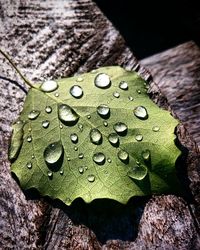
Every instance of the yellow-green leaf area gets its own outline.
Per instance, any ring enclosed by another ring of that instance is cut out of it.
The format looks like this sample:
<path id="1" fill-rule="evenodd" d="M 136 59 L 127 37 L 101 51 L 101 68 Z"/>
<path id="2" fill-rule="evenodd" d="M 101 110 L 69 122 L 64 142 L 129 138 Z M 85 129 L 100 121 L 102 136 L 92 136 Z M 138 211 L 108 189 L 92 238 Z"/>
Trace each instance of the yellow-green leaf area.
<path id="1" fill-rule="evenodd" d="M 176 137 L 174 131 L 178 121 L 172 117 L 170 113 L 158 107 L 148 96 L 146 82 L 135 72 L 127 71 L 120 67 L 115 66 L 111 67 L 104 67 L 81 75 L 38 84 L 28 92 L 20 118 L 14 126 L 9 155 L 12 162 L 11 170 L 17 177 L 23 189 L 35 188 L 43 195 L 58 199 L 69 205 L 77 198 L 81 198 L 88 203 L 96 199 L 111 199 L 126 204 L 131 197 L 174 192 L 177 182 L 175 164 L 176 160 L 180 153 L 174 142 Z"/>

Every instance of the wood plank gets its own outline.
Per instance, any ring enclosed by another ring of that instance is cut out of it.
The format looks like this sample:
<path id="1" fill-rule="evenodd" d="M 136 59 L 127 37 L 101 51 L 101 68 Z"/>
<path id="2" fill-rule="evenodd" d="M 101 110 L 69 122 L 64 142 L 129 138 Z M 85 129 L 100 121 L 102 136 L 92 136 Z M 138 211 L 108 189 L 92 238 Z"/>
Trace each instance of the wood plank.
<path id="1" fill-rule="evenodd" d="M 197 230 L 198 215 L 196 211 L 199 204 L 198 194 L 199 180 L 199 164 L 195 144 L 182 125 L 178 131 L 181 142 L 189 148 L 191 153 L 187 159 L 188 174 L 192 184 L 190 188 L 195 196 L 195 203 L 173 195 L 139 198 L 132 199 L 128 205 L 124 206 L 110 202 L 98 202 L 87 205 L 78 200 L 70 207 L 48 199 L 39 198 L 36 194 L 36 199 L 24 195 L 14 180 L 10 176 L 10 165 L 7 159 L 7 149 L 11 131 L 10 126 L 18 115 L 22 107 L 25 95 L 19 88 L 3 80 L 0 80 L 1 87 L 0 92 L 0 126 L 1 130 L 0 137 L 1 152 L 0 193 L 0 248 L 5 249 L 135 249 L 143 248 L 178 249 L 198 249 L 200 242 Z M 143 67 L 139 67 L 137 60 L 126 46 L 124 40 L 91 0 L 82 0 L 78 1 L 50 0 L 45 1 L 33 0 L 20 1 L 14 0 L 0 0 L 1 17 L 0 34 L 0 47 L 9 53 L 14 59 L 24 74 L 32 81 L 41 81 L 49 77 L 69 76 L 77 73 L 84 72 L 103 65 L 121 65 L 128 69 L 136 68 L 144 78 L 148 79 L 150 75 Z M 183 79 L 191 75 L 193 80 L 198 79 L 198 61 L 196 57 L 185 71 L 183 57 L 186 63 L 191 52 L 199 50 L 193 44 L 187 54 L 184 50 L 174 55 L 176 62 L 183 62 L 181 67 L 177 67 L 177 75 L 174 75 L 174 70 L 171 66 L 167 79 L 168 89 L 164 85 L 161 78 L 156 78 L 159 73 L 158 69 L 155 74 L 155 78 L 160 88 L 152 81 L 151 86 L 151 96 L 159 105 L 167 107 L 166 96 L 168 103 L 173 91 L 178 94 L 182 88 L 180 84 L 174 91 L 173 81 L 179 76 Z M 0 56 L 0 76 L 4 76 L 23 84 L 11 67 Z M 149 66 L 154 76 L 153 68 L 159 69 L 161 63 L 151 59 L 141 62 Z M 184 111 L 172 105 L 172 111 L 176 111 L 176 115 L 182 119 Z M 189 80 L 184 91 L 188 91 L 188 86 L 193 86 Z M 200 90 L 196 87 L 191 90 L 196 92 Z M 194 116 L 192 123 L 197 120 Z M 177 114 L 177 110 L 183 112 Z M 178 65 L 174 64 L 174 69 Z M 188 108 L 190 103 L 188 98 Z"/>

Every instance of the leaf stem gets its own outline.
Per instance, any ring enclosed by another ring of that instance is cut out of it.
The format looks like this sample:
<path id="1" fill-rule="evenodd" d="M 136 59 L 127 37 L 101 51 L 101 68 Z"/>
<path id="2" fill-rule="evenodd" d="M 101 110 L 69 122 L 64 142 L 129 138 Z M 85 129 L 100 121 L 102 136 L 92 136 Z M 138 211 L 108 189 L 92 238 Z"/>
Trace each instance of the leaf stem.
<path id="1" fill-rule="evenodd" d="M 15 64 L 5 52 L 0 49 L 0 54 L 2 54 L 4 58 L 6 58 L 8 61 L 16 71 L 23 80 L 29 87 L 34 88 L 36 87 L 27 79 L 23 75 L 20 71 Z"/>

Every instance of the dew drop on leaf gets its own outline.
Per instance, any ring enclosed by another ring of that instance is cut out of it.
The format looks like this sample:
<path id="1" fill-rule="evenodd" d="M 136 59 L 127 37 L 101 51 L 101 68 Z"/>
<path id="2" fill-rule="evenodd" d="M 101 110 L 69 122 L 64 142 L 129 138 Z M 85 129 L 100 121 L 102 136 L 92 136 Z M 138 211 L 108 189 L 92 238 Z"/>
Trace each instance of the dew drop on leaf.
<path id="1" fill-rule="evenodd" d="M 91 71 L 92 75 L 93 74 L 97 73 L 97 71 L 98 70 L 94 69 L 92 70 Z"/>
<path id="2" fill-rule="evenodd" d="M 82 88 L 78 85 L 75 85 L 70 88 L 70 93 L 73 97 L 77 98 L 81 98 L 83 96 L 83 92 Z"/>
<path id="3" fill-rule="evenodd" d="M 122 162 L 123 160 L 123 162 L 128 160 L 129 156 L 129 155 L 126 151 L 122 150 L 121 149 L 118 153 L 118 157 Z"/>
<path id="4" fill-rule="evenodd" d="M 78 155 L 79 159 L 83 159 L 84 157 L 84 155 L 85 154 L 81 153 Z"/>
<path id="5" fill-rule="evenodd" d="M 109 115 L 110 111 L 110 107 L 109 109 L 108 105 L 104 104 L 102 104 L 97 107 L 97 112 L 99 115 L 104 117 L 105 116 Z"/>
<path id="6" fill-rule="evenodd" d="M 63 129 L 63 125 L 61 124 L 59 125 L 60 129 Z"/>
<path id="7" fill-rule="evenodd" d="M 138 106 L 133 110 L 135 111 L 133 111 L 135 116 L 140 119 L 143 119 L 144 120 L 148 118 L 148 114 L 146 108 L 142 106 Z"/>
<path id="8" fill-rule="evenodd" d="M 41 84 L 40 89 L 45 92 L 51 92 L 57 89 L 58 87 L 58 86 L 57 82 L 52 80 L 47 80 L 49 81 L 45 81 L 45 82 Z"/>
<path id="9" fill-rule="evenodd" d="M 114 125 L 113 127 L 114 129 L 118 134 L 123 133 L 125 133 L 127 130 L 128 129 L 126 124 L 121 122 L 119 122 L 115 124 Z"/>
<path id="10" fill-rule="evenodd" d="M 63 104 L 58 104 L 58 116 L 61 121 L 65 124 L 71 126 L 71 125 L 75 125 L 78 121 L 79 120 L 79 116 L 69 105 Z"/>
<path id="11" fill-rule="evenodd" d="M 78 149 L 78 147 L 75 146 L 74 149 L 76 152 Z"/>
<path id="12" fill-rule="evenodd" d="M 91 175 L 88 175 L 87 180 L 90 182 L 94 182 L 95 181 L 95 177 L 92 173 Z"/>
<path id="13" fill-rule="evenodd" d="M 111 163 L 113 161 L 109 158 L 107 159 L 108 163 Z"/>
<path id="14" fill-rule="evenodd" d="M 82 166 L 78 168 L 79 173 L 82 174 L 84 173 L 84 166 L 83 168 Z"/>
<path id="15" fill-rule="evenodd" d="M 75 80 L 78 82 L 82 82 L 83 80 L 83 78 L 81 77 L 79 77 Z"/>
<path id="16" fill-rule="evenodd" d="M 30 113 L 28 114 L 28 118 L 31 120 L 35 120 L 40 114 L 40 111 L 36 110 L 34 110 L 30 111 Z"/>
<path id="17" fill-rule="evenodd" d="M 30 132 L 33 130 L 29 127 L 28 130 Z"/>
<path id="18" fill-rule="evenodd" d="M 113 145 L 115 145 L 119 143 L 119 138 L 117 134 L 115 133 L 110 133 L 108 137 L 109 142 Z"/>
<path id="19" fill-rule="evenodd" d="M 50 106 L 46 106 L 45 110 L 47 114 L 48 113 L 51 113 L 52 112 L 52 108 Z"/>
<path id="20" fill-rule="evenodd" d="M 47 174 L 49 178 L 52 178 L 53 177 L 53 173 L 52 172 L 48 172 L 48 174 Z"/>
<path id="21" fill-rule="evenodd" d="M 48 120 L 46 120 L 42 122 L 43 129 L 44 128 L 48 128 L 50 123 Z"/>
<path id="22" fill-rule="evenodd" d="M 44 158 L 47 164 L 53 164 L 57 163 L 60 159 L 63 153 L 63 147 L 60 141 L 56 142 L 50 144 L 45 148 L 44 153 Z"/>
<path id="23" fill-rule="evenodd" d="M 78 126 L 78 127 L 81 133 L 83 130 L 83 124 L 79 123 Z"/>
<path id="24" fill-rule="evenodd" d="M 158 126 L 153 126 L 152 129 L 154 132 L 158 132 L 160 129 L 160 127 Z"/>
<path id="25" fill-rule="evenodd" d="M 147 172 L 148 172 L 146 167 L 142 165 L 138 166 L 140 165 L 137 165 L 133 166 L 131 170 L 128 171 L 128 176 L 132 178 L 137 180 L 141 180 L 144 179 L 147 174 Z"/>
<path id="26" fill-rule="evenodd" d="M 27 142 L 31 142 L 32 141 L 32 137 L 30 136 L 27 137 Z"/>
<path id="27" fill-rule="evenodd" d="M 150 158 L 150 151 L 148 150 L 146 150 L 142 152 L 142 156 L 145 161 L 148 161 Z"/>
<path id="28" fill-rule="evenodd" d="M 76 133 L 72 133 L 70 136 L 70 138 L 73 143 L 77 143 L 78 141 L 78 135 Z"/>
<path id="29" fill-rule="evenodd" d="M 114 92 L 113 95 L 115 98 L 119 98 L 120 96 L 119 92 Z"/>
<path id="30" fill-rule="evenodd" d="M 119 88 L 123 90 L 128 90 L 128 83 L 125 81 L 121 81 L 119 84 Z"/>
<path id="31" fill-rule="evenodd" d="M 135 99 L 131 96 L 128 97 L 129 101 L 133 101 Z"/>
<path id="32" fill-rule="evenodd" d="M 107 121 L 103 121 L 103 124 L 106 128 L 108 126 L 108 122 Z"/>
<path id="33" fill-rule="evenodd" d="M 98 164 L 101 165 L 105 163 L 105 155 L 103 153 L 99 152 L 97 154 L 96 152 L 93 156 L 93 161 Z"/>
<path id="34" fill-rule="evenodd" d="M 62 171 L 61 169 L 59 173 L 61 174 L 59 175 L 61 175 L 65 174 L 64 173 L 63 169 Z"/>
<path id="35" fill-rule="evenodd" d="M 29 161 L 26 165 L 27 168 L 30 169 L 32 168 L 32 163 L 30 162 Z"/>
<path id="36" fill-rule="evenodd" d="M 110 77 L 106 74 L 105 73 L 102 73 L 98 74 L 95 78 L 94 83 L 96 87 L 101 88 L 106 88 L 110 87 L 111 83 Z"/>
<path id="37" fill-rule="evenodd" d="M 100 131 L 98 129 L 94 128 L 92 130 L 91 128 L 90 135 L 90 141 L 95 144 L 98 145 L 102 142 L 102 135 Z"/>
<path id="38" fill-rule="evenodd" d="M 55 93 L 55 97 L 59 97 L 59 93 L 57 93 L 59 92 Z"/>
<path id="39" fill-rule="evenodd" d="M 90 119 L 91 119 L 91 115 L 87 115 L 87 118 Z"/>
<path id="40" fill-rule="evenodd" d="M 30 157 L 33 159 L 36 157 L 33 155 Z"/>
<path id="41" fill-rule="evenodd" d="M 142 141 L 143 140 L 143 136 L 141 134 L 137 134 L 135 137 L 136 140 L 138 141 Z"/>
<path id="42" fill-rule="evenodd" d="M 141 94 L 141 90 L 137 90 L 137 93 L 140 94 Z"/>

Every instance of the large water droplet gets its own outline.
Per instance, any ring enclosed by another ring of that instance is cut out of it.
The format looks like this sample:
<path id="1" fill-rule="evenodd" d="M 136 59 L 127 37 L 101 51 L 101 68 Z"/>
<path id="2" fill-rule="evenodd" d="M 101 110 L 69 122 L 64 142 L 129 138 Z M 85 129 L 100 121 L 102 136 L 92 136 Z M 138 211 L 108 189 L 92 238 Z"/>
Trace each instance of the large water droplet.
<path id="1" fill-rule="evenodd" d="M 144 120 L 148 118 L 148 114 L 146 108 L 142 106 L 138 106 L 133 110 L 135 111 L 133 111 L 135 116 L 140 119 L 143 119 Z"/>
<path id="2" fill-rule="evenodd" d="M 48 120 L 46 120 L 42 122 L 43 129 L 44 128 L 48 128 L 50 123 Z"/>
<path id="3" fill-rule="evenodd" d="M 138 141 L 142 141 L 143 140 L 143 136 L 141 134 L 137 134 L 135 137 L 136 140 Z"/>
<path id="4" fill-rule="evenodd" d="M 129 157 L 129 155 L 126 151 L 122 150 L 121 149 L 118 153 L 118 158 L 123 162 L 124 162 L 128 161 Z"/>
<path id="5" fill-rule="evenodd" d="M 101 88 L 106 88 L 110 87 L 111 83 L 110 77 L 106 74 L 105 73 L 102 73 L 98 74 L 95 78 L 94 83 L 96 87 Z"/>
<path id="6" fill-rule="evenodd" d="M 27 142 L 31 142 L 32 141 L 32 137 L 29 135 L 27 138 Z"/>
<path id="7" fill-rule="evenodd" d="M 102 135 L 100 131 L 98 129 L 94 128 L 95 129 L 91 129 L 90 134 L 90 141 L 95 144 L 97 145 L 101 143 L 102 141 Z"/>
<path id="8" fill-rule="evenodd" d="M 29 161 L 26 165 L 27 168 L 30 169 L 32 168 L 32 163 L 30 162 Z"/>
<path id="9" fill-rule="evenodd" d="M 58 87 L 58 86 L 57 82 L 56 82 L 52 80 L 47 80 L 49 81 L 45 81 L 45 82 L 41 84 L 40 89 L 45 92 L 51 92 L 57 89 Z"/>
<path id="10" fill-rule="evenodd" d="M 141 180 L 144 179 L 147 174 L 147 172 L 148 172 L 146 167 L 142 165 L 138 166 L 140 165 L 137 165 L 133 166 L 131 170 L 128 171 L 128 176 L 132 178 L 137 180 Z"/>
<path id="11" fill-rule="evenodd" d="M 52 143 L 45 148 L 44 153 L 44 158 L 47 164 L 51 164 L 51 165 L 56 163 L 61 159 L 63 152 L 63 147 L 60 141 Z"/>
<path id="12" fill-rule="evenodd" d="M 101 165 L 105 163 L 105 155 L 103 153 L 99 152 L 97 154 L 96 152 L 93 156 L 93 161 L 98 164 Z"/>
<path id="13" fill-rule="evenodd" d="M 145 161 L 148 161 L 150 158 L 150 151 L 148 150 L 146 150 L 142 152 L 142 156 Z"/>
<path id="14" fill-rule="evenodd" d="M 119 84 L 119 88 L 123 90 L 128 90 L 128 83 L 124 81 L 121 81 Z"/>
<path id="15" fill-rule="evenodd" d="M 84 166 L 83 168 L 82 166 L 78 168 L 79 173 L 82 174 L 83 174 L 85 169 L 84 170 Z"/>
<path id="16" fill-rule="evenodd" d="M 70 88 L 70 93 L 73 97 L 78 98 L 82 97 L 83 96 L 83 92 L 82 88 L 78 85 L 75 85 Z"/>
<path id="17" fill-rule="evenodd" d="M 113 145 L 118 145 L 119 143 L 119 138 L 117 134 L 116 133 L 113 133 L 109 134 L 108 138 L 109 142 Z"/>
<path id="18" fill-rule="evenodd" d="M 40 111 L 36 110 L 34 110 L 30 111 L 30 113 L 28 114 L 28 118 L 31 120 L 35 120 L 40 114 Z"/>
<path id="19" fill-rule="evenodd" d="M 158 126 L 153 126 L 152 129 L 154 132 L 158 132 L 160 129 L 160 127 Z"/>
<path id="20" fill-rule="evenodd" d="M 90 182 L 94 182 L 95 180 L 95 176 L 91 174 L 92 175 L 88 175 L 87 180 Z"/>
<path id="21" fill-rule="evenodd" d="M 106 104 L 102 104 L 97 107 L 97 112 L 99 115 L 104 117 L 109 115 L 110 111 L 110 109 Z"/>
<path id="22" fill-rule="evenodd" d="M 113 95 L 115 98 L 119 98 L 120 96 L 119 92 L 114 92 Z"/>
<path id="23" fill-rule="evenodd" d="M 70 138 L 73 143 L 77 143 L 78 141 L 78 135 L 75 133 L 74 133 L 70 135 Z"/>
<path id="24" fill-rule="evenodd" d="M 48 113 L 51 113 L 52 112 L 52 108 L 50 106 L 46 106 L 45 110 L 47 114 Z"/>
<path id="25" fill-rule="evenodd" d="M 128 132 L 127 131 L 127 129 L 128 129 L 126 124 L 121 122 L 119 122 L 113 125 L 115 126 L 113 126 L 114 130 L 119 134 Z"/>
<path id="26" fill-rule="evenodd" d="M 58 104 L 58 116 L 61 121 L 65 124 L 69 126 L 74 125 L 78 122 L 79 118 L 79 116 L 69 105 L 63 104 Z"/>

